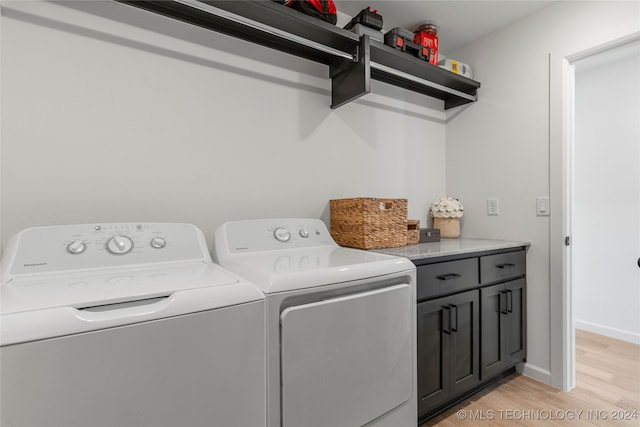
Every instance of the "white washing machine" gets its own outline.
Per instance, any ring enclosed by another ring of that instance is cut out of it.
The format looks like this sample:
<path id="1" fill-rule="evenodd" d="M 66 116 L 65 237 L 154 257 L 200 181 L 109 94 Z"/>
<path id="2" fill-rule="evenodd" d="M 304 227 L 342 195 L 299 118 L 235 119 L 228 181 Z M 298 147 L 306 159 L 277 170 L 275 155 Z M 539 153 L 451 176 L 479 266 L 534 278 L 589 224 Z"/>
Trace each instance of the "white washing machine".
<path id="1" fill-rule="evenodd" d="M 31 228 L 18 233 L 7 245 L 2 262 L 2 283 L 0 287 L 0 424 L 4 427 L 22 426 L 101 427 L 264 426 L 266 421 L 265 299 L 255 286 L 212 262 L 202 232 L 192 224 L 126 223 Z"/>
<path id="2" fill-rule="evenodd" d="M 214 260 L 257 285 L 267 295 L 267 422 L 270 427 L 341 427 L 372 426 L 404 427 L 417 426 L 416 356 L 416 326 L 415 266 L 407 259 L 365 251 L 340 247 L 332 239 L 324 223 L 317 219 L 266 219 L 230 222 L 218 227 L 215 236 Z"/>

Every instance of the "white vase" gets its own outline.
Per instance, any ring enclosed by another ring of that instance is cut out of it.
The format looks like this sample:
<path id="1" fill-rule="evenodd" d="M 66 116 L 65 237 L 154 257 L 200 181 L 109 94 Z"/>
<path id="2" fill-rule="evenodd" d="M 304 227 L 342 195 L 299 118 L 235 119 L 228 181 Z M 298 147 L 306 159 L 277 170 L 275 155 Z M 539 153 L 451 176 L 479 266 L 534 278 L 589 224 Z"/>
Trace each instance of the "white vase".
<path id="1" fill-rule="evenodd" d="M 433 217 L 433 224 L 434 228 L 439 229 L 441 238 L 456 238 L 460 237 L 460 223 L 459 218 L 439 218 Z"/>

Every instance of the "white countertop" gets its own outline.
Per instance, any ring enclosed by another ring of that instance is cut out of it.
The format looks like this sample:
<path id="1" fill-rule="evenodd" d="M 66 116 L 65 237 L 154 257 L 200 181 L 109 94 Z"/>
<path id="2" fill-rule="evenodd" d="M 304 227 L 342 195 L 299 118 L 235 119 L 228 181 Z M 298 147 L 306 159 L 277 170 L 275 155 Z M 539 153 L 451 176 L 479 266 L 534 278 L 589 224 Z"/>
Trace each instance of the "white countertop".
<path id="1" fill-rule="evenodd" d="M 525 246 L 529 246 L 530 242 L 469 238 L 464 238 L 450 239 L 444 238 L 437 242 L 430 242 L 394 248 L 388 248 L 374 249 L 373 251 L 407 258 L 413 260 L 463 254 L 520 247 Z"/>

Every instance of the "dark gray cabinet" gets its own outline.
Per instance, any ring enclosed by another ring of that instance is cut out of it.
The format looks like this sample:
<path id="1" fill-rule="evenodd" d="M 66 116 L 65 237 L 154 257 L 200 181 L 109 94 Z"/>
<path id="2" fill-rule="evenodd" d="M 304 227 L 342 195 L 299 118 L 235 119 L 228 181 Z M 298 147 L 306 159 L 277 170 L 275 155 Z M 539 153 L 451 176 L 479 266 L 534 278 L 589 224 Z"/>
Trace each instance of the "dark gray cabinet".
<path id="1" fill-rule="evenodd" d="M 526 255 L 524 250 L 519 251 L 482 256 L 480 258 L 480 280 L 483 285 L 507 280 L 513 278 L 524 276 L 526 273 Z"/>
<path id="2" fill-rule="evenodd" d="M 422 422 L 476 391 L 507 372 L 526 357 L 526 252 L 524 247 L 510 249 L 466 254 L 458 257 L 432 258 L 414 261 L 417 267 L 418 395 L 418 418 Z"/>
<path id="3" fill-rule="evenodd" d="M 525 358 L 526 352 L 526 283 L 524 278 L 480 289 L 481 305 L 481 321 L 482 325 L 481 336 L 481 362 L 481 379 L 486 380 L 500 374 Z"/>
<path id="4" fill-rule="evenodd" d="M 479 258 L 480 266 L 480 277 L 481 285 L 492 285 L 480 288 L 481 308 L 481 377 L 483 381 L 500 374 L 525 358 L 526 354 L 526 282 L 525 278 L 526 270 L 526 255 L 524 250 L 482 256 Z"/>
<path id="5" fill-rule="evenodd" d="M 427 412 L 456 396 L 478 385 L 480 381 L 479 364 L 479 297 L 477 289 L 446 297 L 427 301 L 418 304 L 418 390 L 419 400 L 418 407 L 419 415 Z"/>

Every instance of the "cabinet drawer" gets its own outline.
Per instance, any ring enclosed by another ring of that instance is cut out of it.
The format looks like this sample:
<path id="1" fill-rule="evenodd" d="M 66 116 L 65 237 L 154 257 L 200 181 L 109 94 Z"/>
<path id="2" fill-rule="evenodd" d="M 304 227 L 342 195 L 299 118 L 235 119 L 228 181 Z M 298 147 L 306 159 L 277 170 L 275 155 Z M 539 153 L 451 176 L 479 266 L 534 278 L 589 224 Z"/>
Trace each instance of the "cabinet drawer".
<path id="1" fill-rule="evenodd" d="M 466 259 L 419 266 L 417 269 L 417 297 L 418 301 L 437 296 L 449 294 L 471 288 L 477 287 L 479 283 L 478 264 L 478 258 Z"/>
<path id="2" fill-rule="evenodd" d="M 526 255 L 525 250 L 521 251 L 505 253 L 480 257 L 480 273 L 481 283 L 484 284 L 522 276 L 526 274 Z"/>

